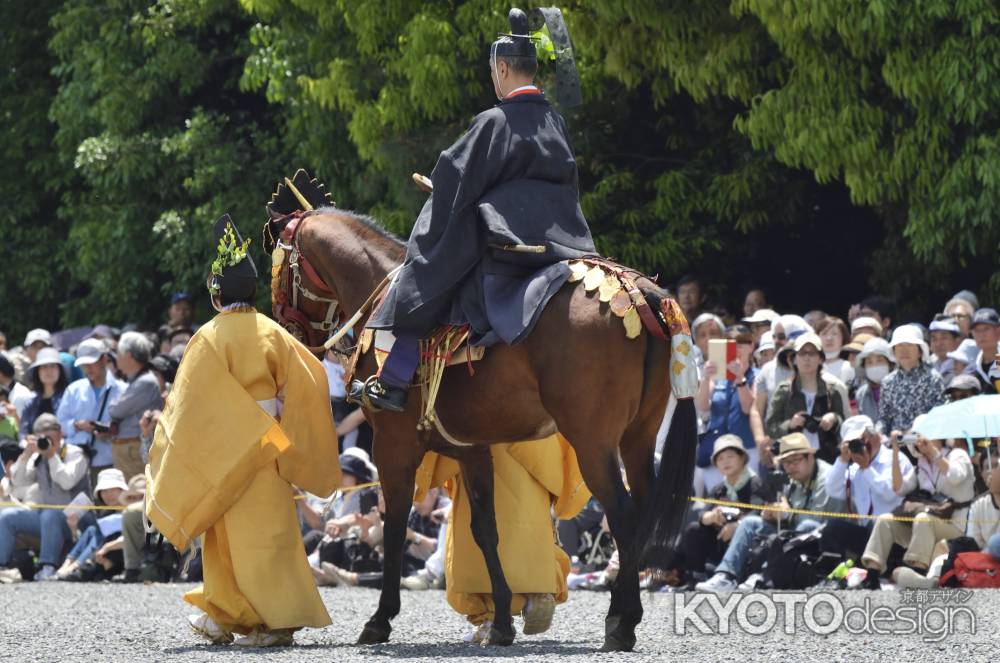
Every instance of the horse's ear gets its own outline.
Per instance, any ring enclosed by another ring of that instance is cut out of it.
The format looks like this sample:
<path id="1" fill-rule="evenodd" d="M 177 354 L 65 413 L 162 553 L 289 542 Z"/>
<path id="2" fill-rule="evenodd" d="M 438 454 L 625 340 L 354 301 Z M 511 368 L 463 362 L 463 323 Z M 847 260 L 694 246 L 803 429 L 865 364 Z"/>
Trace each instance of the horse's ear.
<path id="1" fill-rule="evenodd" d="M 313 209 L 334 205 L 332 197 L 325 189 L 325 185 L 310 176 L 306 170 L 300 168 L 291 179 L 279 184 L 270 201 L 266 206 L 268 212 L 272 218 L 278 218 L 299 211 L 304 211 L 307 205 Z M 290 181 L 292 186 L 286 185 Z"/>

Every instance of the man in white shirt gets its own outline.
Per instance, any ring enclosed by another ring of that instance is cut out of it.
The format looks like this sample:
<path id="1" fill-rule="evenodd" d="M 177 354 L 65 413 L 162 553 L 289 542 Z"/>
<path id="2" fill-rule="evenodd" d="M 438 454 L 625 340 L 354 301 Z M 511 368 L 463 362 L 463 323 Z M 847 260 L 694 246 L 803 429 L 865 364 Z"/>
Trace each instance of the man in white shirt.
<path id="1" fill-rule="evenodd" d="M 45 504 L 68 505 L 78 493 L 90 493 L 87 459 L 83 450 L 74 445 L 64 443 L 61 427 L 57 418 L 50 414 L 42 414 L 34 421 L 33 434 L 26 437 L 24 451 L 11 467 L 11 485 L 14 490 L 37 483 L 38 503 Z M 0 512 L 0 567 L 8 567 L 11 563 L 17 534 L 25 533 L 40 538 L 39 561 L 41 568 L 35 575 L 36 581 L 53 578 L 62 558 L 64 545 L 71 535 L 64 511 L 60 509 L 15 509 Z M 4 569 L 0 574 L 2 581 L 10 569 Z"/>
<path id="2" fill-rule="evenodd" d="M 826 478 L 826 491 L 832 498 L 844 500 L 849 512 L 863 515 L 876 516 L 890 513 L 902 503 L 903 497 L 916 487 L 915 471 L 909 459 L 903 454 L 899 455 L 898 462 L 903 481 L 899 491 L 893 490 L 892 469 L 892 451 L 886 447 L 872 420 L 863 414 L 846 419 L 841 426 L 841 452 Z M 825 527 L 822 538 L 822 548 L 826 551 L 859 557 L 866 548 L 874 519 L 832 519 Z"/>
<path id="3" fill-rule="evenodd" d="M 35 395 L 33 391 L 20 382 L 16 380 L 16 368 L 10 358 L 4 353 L 0 352 L 0 386 L 8 387 L 9 393 L 8 400 L 15 408 L 18 420 L 22 417 L 23 411 L 28 402 L 30 402 Z"/>

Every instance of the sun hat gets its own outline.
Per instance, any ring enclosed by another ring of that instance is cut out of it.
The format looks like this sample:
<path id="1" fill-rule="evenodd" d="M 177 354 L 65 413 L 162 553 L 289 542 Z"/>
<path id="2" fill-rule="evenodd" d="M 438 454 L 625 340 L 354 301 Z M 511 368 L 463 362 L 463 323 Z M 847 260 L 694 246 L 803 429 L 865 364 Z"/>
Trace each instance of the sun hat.
<path id="1" fill-rule="evenodd" d="M 23 344 L 26 348 L 31 346 L 37 342 L 42 342 L 47 346 L 52 346 L 52 338 L 49 331 L 41 328 L 37 328 L 29 331 L 26 336 Z"/>
<path id="2" fill-rule="evenodd" d="M 897 363 L 892 353 L 888 342 L 884 339 L 880 337 L 871 337 L 863 346 L 855 359 L 855 374 L 862 380 L 866 379 L 864 367 L 864 360 L 871 356 L 881 356 L 887 359 L 891 366 Z"/>
<path id="3" fill-rule="evenodd" d="M 98 473 L 96 486 L 93 491 L 95 495 L 101 491 L 114 488 L 118 488 L 125 492 L 130 488 L 125 481 L 123 472 L 115 468 L 107 468 L 102 470 Z"/>
<path id="4" fill-rule="evenodd" d="M 719 453 L 728 449 L 732 449 L 740 452 L 745 458 L 747 455 L 742 439 L 736 435 L 732 434 L 724 434 L 715 440 L 710 463 L 715 464 L 715 460 Z"/>
<path id="5" fill-rule="evenodd" d="M 856 334 L 860 329 L 869 328 L 875 329 L 877 333 L 876 335 L 881 335 L 884 331 L 880 322 L 873 317 L 867 316 L 860 316 L 853 321 L 851 325 L 851 331 L 852 335 Z"/>
<path id="6" fill-rule="evenodd" d="M 923 336 L 922 330 L 918 326 L 906 324 L 896 328 L 893 332 L 889 347 L 894 348 L 901 344 L 907 343 L 919 346 L 921 350 L 923 361 L 929 360 L 929 348 Z"/>
<path id="7" fill-rule="evenodd" d="M 874 424 L 869 416 L 863 415 L 856 415 L 847 419 L 841 424 L 840 431 L 841 440 L 845 442 L 857 439 L 861 439 L 866 430 L 874 429 Z"/>
<path id="8" fill-rule="evenodd" d="M 797 337 L 794 342 L 794 349 L 796 353 L 800 352 L 807 345 L 813 345 L 821 355 L 823 351 L 822 341 L 818 335 L 811 331 L 803 334 Z"/>
<path id="9" fill-rule="evenodd" d="M 811 454 L 815 454 L 816 450 L 811 446 L 807 437 L 801 433 L 795 432 L 780 438 L 779 443 L 779 453 L 773 460 L 780 462 L 793 455 L 806 453 Z"/>
<path id="10" fill-rule="evenodd" d="M 742 318 L 742 322 L 749 324 L 771 323 L 779 317 L 778 313 L 771 309 L 759 309 L 750 316 Z"/>
<path id="11" fill-rule="evenodd" d="M 946 356 L 954 360 L 959 361 L 967 365 L 975 363 L 978 356 L 979 351 L 978 347 L 973 339 L 964 339 L 957 349 L 946 354 Z"/>
<path id="12" fill-rule="evenodd" d="M 754 352 L 754 357 L 759 359 L 762 353 L 766 351 L 775 349 L 775 345 L 772 332 L 769 331 L 762 333 L 758 346 Z"/>

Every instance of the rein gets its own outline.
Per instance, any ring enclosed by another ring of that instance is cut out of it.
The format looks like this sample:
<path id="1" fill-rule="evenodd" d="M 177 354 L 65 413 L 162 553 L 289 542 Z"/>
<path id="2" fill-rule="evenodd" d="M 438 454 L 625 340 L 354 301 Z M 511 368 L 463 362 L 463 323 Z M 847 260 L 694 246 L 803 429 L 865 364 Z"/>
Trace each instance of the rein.
<path id="1" fill-rule="evenodd" d="M 355 313 L 323 344 L 319 346 L 310 346 L 308 349 L 318 355 L 322 355 L 333 347 L 350 331 L 372 306 L 377 298 L 392 281 L 396 275 L 401 269 L 403 265 L 399 265 L 388 273 L 386 276 L 372 292 L 367 299 Z"/>

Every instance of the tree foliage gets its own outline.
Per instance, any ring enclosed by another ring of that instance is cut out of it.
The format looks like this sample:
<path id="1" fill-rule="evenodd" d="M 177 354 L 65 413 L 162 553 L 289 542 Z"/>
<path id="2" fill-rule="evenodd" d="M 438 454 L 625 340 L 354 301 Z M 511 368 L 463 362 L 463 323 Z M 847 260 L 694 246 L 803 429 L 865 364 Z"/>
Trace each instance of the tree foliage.
<path id="1" fill-rule="evenodd" d="M 495 102 L 487 68 L 488 45 L 505 26 L 509 3 L 496 0 L 37 0 L 0 3 L 1 79 L 0 263 L 4 265 L 0 327 L 16 333 L 39 323 L 54 327 L 110 321 L 155 322 L 166 293 L 183 287 L 201 293 L 211 254 L 211 222 L 229 211 L 246 236 L 257 238 L 263 204 L 276 180 L 296 166 L 307 166 L 325 181 L 339 204 L 372 214 L 405 235 L 424 197 L 409 182 L 410 172 L 426 172 L 477 112 Z M 735 296 L 751 277 L 794 290 L 799 269 L 815 269 L 817 255 L 848 275 L 822 303 L 840 307 L 874 287 L 895 295 L 924 315 L 961 279 L 995 301 L 1000 293 L 1000 272 L 994 259 L 1000 240 L 994 211 L 1000 207 L 1000 42 L 997 4 L 989 0 L 702 0 L 576 0 L 562 5 L 573 35 L 586 104 L 566 112 L 581 171 L 582 201 L 602 251 L 645 270 L 672 277 L 693 269 L 709 275 L 721 296 Z M 829 241 L 839 238 L 853 262 L 847 265 Z"/>

